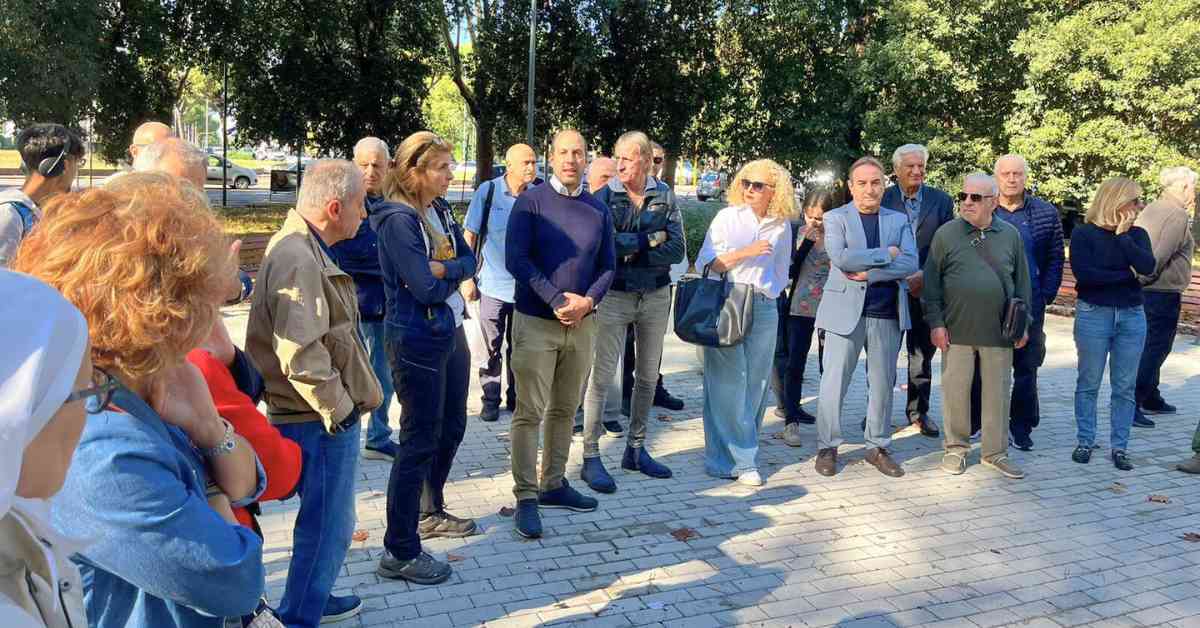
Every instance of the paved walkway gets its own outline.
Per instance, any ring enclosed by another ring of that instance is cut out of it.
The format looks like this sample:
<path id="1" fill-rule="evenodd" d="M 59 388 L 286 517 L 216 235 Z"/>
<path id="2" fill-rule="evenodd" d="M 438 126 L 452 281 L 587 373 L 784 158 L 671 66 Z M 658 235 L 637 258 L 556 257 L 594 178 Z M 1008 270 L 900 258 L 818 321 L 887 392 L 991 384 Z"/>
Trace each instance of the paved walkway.
<path id="1" fill-rule="evenodd" d="M 676 473 L 673 480 L 655 480 L 618 469 L 624 441 L 612 438 L 603 442 L 605 461 L 620 486 L 594 513 L 545 512 L 546 537 L 523 541 L 500 509 L 513 503 L 507 414 L 491 425 L 472 416 L 446 492 L 453 513 L 477 518 L 484 533 L 468 539 L 432 541 L 426 549 L 453 562 L 456 574 L 444 585 L 421 588 L 375 576 L 385 523 L 387 463 L 362 460 L 358 484 L 358 525 L 369 537 L 354 543 L 335 593 L 353 592 L 366 600 L 363 614 L 341 626 L 529 626 L 545 624 L 703 626 L 933 626 L 976 628 L 1013 624 L 1032 626 L 1200 626 L 1200 543 L 1183 540 L 1184 533 L 1200 533 L 1200 480 L 1171 469 L 1187 455 L 1200 408 L 1200 345 L 1182 336 L 1164 371 L 1164 395 L 1182 410 L 1150 430 L 1135 430 L 1130 450 L 1136 470 L 1122 474 L 1106 462 L 1106 448 L 1086 467 L 1069 460 L 1074 441 L 1072 402 L 1075 357 L 1070 319 L 1051 316 L 1047 322 L 1049 351 L 1041 376 L 1042 425 L 1034 432 L 1036 450 L 1011 454 L 1030 476 L 1011 482 L 977 465 L 977 450 L 965 475 L 954 477 L 939 472 L 940 442 L 906 429 L 895 436 L 895 455 L 909 473 L 902 479 L 887 479 L 862 461 L 861 445 L 841 448 L 846 467 L 836 478 L 823 478 L 813 471 L 815 429 L 804 427 L 805 447 L 793 450 L 774 437 L 783 424 L 768 411 L 759 458 L 766 485 L 756 489 L 706 477 L 702 465 L 701 379 L 693 348 L 669 335 L 663 367 L 667 387 L 688 402 L 684 412 L 652 411 L 648 445 Z M 291 529 L 298 501 L 268 505 L 264 519 L 269 595 L 277 601 L 289 566 Z M 865 380 L 860 367 L 846 411 L 844 429 L 849 442 L 862 441 L 858 423 L 865 410 Z M 574 444 L 567 475 L 579 488 L 580 446 Z M 227 311 L 236 339 L 244 333 L 245 310 Z M 939 389 L 935 380 L 934 415 L 940 419 Z M 816 390 L 814 357 L 807 391 Z M 1150 502 L 1151 494 L 1169 497 L 1169 503 Z M 1099 442 L 1106 443 L 1107 426 L 1100 426 Z M 901 400 L 893 415 L 903 417 Z"/>

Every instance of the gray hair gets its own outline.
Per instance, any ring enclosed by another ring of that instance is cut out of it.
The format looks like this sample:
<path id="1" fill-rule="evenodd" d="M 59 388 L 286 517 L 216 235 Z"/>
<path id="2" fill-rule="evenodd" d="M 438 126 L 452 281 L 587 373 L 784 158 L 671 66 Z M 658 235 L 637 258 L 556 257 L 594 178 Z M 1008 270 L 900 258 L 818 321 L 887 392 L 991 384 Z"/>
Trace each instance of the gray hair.
<path id="1" fill-rule="evenodd" d="M 977 172 L 966 175 L 964 178 L 964 186 L 970 182 L 984 183 L 991 189 L 991 193 L 994 197 L 999 194 L 998 185 L 993 177 L 984 172 Z"/>
<path id="2" fill-rule="evenodd" d="M 1023 171 L 1028 175 L 1028 164 L 1025 158 L 1019 154 L 1011 153 L 1000 156 L 996 160 L 993 169 L 994 172 L 999 170 L 1000 163 L 1005 160 L 1012 160 L 1020 162 Z"/>
<path id="3" fill-rule="evenodd" d="M 1166 167 L 1161 171 L 1159 181 L 1162 188 L 1166 190 L 1181 184 L 1195 183 L 1198 176 L 1196 172 L 1185 166 Z"/>
<path id="4" fill-rule="evenodd" d="M 614 145 L 614 155 L 623 144 L 630 143 L 636 145 L 641 155 L 648 160 L 652 159 L 653 155 L 652 143 L 647 134 L 641 131 L 630 131 L 623 134 L 619 137 Z"/>
<path id="5" fill-rule="evenodd" d="M 353 154 L 356 158 L 362 152 L 370 151 L 375 152 L 382 153 L 386 160 L 390 160 L 391 156 L 388 145 L 384 141 L 377 137 L 369 136 L 361 139 L 354 145 Z"/>
<path id="6" fill-rule="evenodd" d="M 207 168 L 207 154 L 193 144 L 178 138 L 171 137 L 152 143 L 141 150 L 132 165 L 134 172 L 153 172 L 161 170 L 160 165 L 168 156 L 174 155 L 187 169 L 200 168 Z"/>
<path id="7" fill-rule="evenodd" d="M 297 197 L 296 210 L 304 216 L 322 210 L 330 200 L 336 199 L 345 204 L 365 190 L 361 173 L 351 161 L 337 159 L 322 159 L 311 162 L 305 169 L 302 183 Z"/>
<path id="8" fill-rule="evenodd" d="M 895 149 L 892 156 L 893 170 L 898 169 L 904 156 L 911 154 L 920 154 L 923 162 L 927 164 L 929 157 L 929 150 L 923 145 L 910 143 L 901 146 Z"/>

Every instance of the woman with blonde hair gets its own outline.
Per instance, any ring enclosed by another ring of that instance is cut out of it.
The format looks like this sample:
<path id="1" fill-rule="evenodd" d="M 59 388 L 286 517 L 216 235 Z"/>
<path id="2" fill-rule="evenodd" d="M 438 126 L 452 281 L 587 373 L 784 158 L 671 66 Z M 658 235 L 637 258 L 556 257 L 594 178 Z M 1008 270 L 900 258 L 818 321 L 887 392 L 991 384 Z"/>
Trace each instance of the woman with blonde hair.
<path id="1" fill-rule="evenodd" d="M 792 245 L 790 222 L 796 208 L 791 178 L 787 170 L 771 160 L 763 159 L 747 163 L 735 176 L 729 191 L 730 206 L 722 209 L 712 221 L 695 264 L 725 274 L 730 281 L 753 285 L 753 325 L 742 343 L 731 347 L 704 347 L 704 425 L 706 449 L 705 466 L 707 473 L 716 477 L 733 478 L 746 485 L 759 486 L 764 482 L 757 470 L 758 435 L 767 401 L 768 382 L 777 335 L 778 316 L 777 299 L 788 284 Z"/>
<path id="2" fill-rule="evenodd" d="M 1137 274 L 1150 275 L 1156 266 L 1148 233 L 1133 223 L 1144 206 L 1139 185 L 1127 178 L 1115 177 L 1102 182 L 1085 217 L 1085 224 L 1073 230 L 1070 249 L 1071 267 L 1076 280 L 1077 297 L 1074 335 L 1078 356 L 1077 381 L 1074 397 L 1078 444 L 1071 457 L 1076 463 L 1087 464 L 1095 447 L 1098 393 L 1107 361 L 1111 388 L 1110 415 L 1110 459 L 1118 470 L 1132 470 L 1126 451 L 1136 407 L 1134 393 L 1137 371 L 1146 332 L 1142 290 Z"/>
<path id="3" fill-rule="evenodd" d="M 66 484 L 54 503 L 53 522 L 66 534 L 95 541 L 75 556 L 84 578 L 87 615 L 95 628 L 138 626 L 219 627 L 229 618 L 253 613 L 265 588 L 261 538 L 237 522 L 231 509 L 253 502 L 265 489 L 265 477 L 250 446 L 218 414 L 204 378 L 184 357 L 210 334 L 235 277 L 229 245 L 202 192 L 183 180 L 161 173 L 133 173 L 105 187 L 59 197 L 47 208 L 46 217 L 19 250 L 13 266 L 56 288 L 86 319 L 90 332 L 92 361 L 106 393 L 87 419 Z"/>
<path id="4" fill-rule="evenodd" d="M 379 249 L 386 299 L 385 318 L 388 350 L 394 387 L 402 409 L 397 450 L 389 479 L 384 553 L 378 569 L 379 576 L 429 585 L 443 582 L 452 574 L 449 564 L 435 559 L 421 549 L 422 538 L 470 536 L 478 531 L 474 521 L 453 516 L 445 510 L 444 489 L 455 455 L 465 433 L 470 356 L 463 328 L 465 302 L 458 289 L 461 281 L 473 277 L 477 263 L 459 225 L 437 199 L 445 194 L 451 180 L 452 146 L 434 133 L 423 131 L 408 136 L 398 147 L 392 167 L 383 183 L 385 201 L 374 207 L 369 220 L 379 236 Z"/>

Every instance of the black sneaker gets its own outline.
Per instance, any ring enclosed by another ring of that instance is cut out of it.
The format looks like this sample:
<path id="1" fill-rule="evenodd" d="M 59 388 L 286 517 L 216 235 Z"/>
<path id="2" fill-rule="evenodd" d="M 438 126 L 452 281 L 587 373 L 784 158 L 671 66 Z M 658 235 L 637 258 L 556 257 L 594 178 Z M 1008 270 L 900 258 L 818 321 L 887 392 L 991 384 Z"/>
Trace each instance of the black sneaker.
<path id="1" fill-rule="evenodd" d="M 803 424 L 812 425 L 816 423 L 816 417 L 803 409 L 804 408 L 798 408 L 792 418 L 796 422 Z M 865 432 L 865 425 L 864 430 Z"/>
<path id="2" fill-rule="evenodd" d="M 479 417 L 483 422 L 494 422 L 498 420 L 500 413 L 498 405 L 497 406 L 485 405 L 481 410 Z"/>
<path id="3" fill-rule="evenodd" d="M 406 580 L 415 584 L 428 585 L 438 584 L 446 581 L 452 573 L 452 569 L 449 564 L 438 561 L 425 552 L 421 552 L 417 557 L 409 560 L 401 560 L 394 557 L 385 550 L 377 570 L 377 575 L 383 578 L 397 580 Z"/>
<path id="4" fill-rule="evenodd" d="M 1148 428 L 1153 428 L 1157 424 L 1152 420 L 1148 419 L 1140 410 L 1135 410 L 1135 416 L 1132 425 L 1133 427 Z"/>
<path id="5" fill-rule="evenodd" d="M 1014 447 L 1022 451 L 1032 451 L 1034 444 L 1029 434 L 1018 434 L 1011 436 L 1010 441 Z"/>
<path id="6" fill-rule="evenodd" d="M 603 423 L 607 436 L 615 438 L 619 438 L 624 436 L 624 430 L 619 421 L 612 420 L 610 421 L 604 421 Z"/>
<path id="7" fill-rule="evenodd" d="M 1089 464 L 1092 453 L 1092 447 L 1080 445 L 1076 447 L 1072 454 L 1072 460 L 1077 463 L 1084 464 Z"/>
<path id="8" fill-rule="evenodd" d="M 447 512 L 443 511 L 420 519 L 418 527 L 419 536 L 422 540 L 441 537 L 450 538 L 463 538 L 476 534 L 478 530 L 475 520 L 455 517 Z"/>
<path id="9" fill-rule="evenodd" d="M 398 451 L 397 446 L 394 442 L 389 440 L 382 446 L 378 447 L 374 447 L 370 445 L 365 446 L 363 452 L 363 457 L 367 459 L 378 460 L 382 460 L 388 462 L 393 462 Z"/>
<path id="10" fill-rule="evenodd" d="M 1142 413 L 1148 415 L 1168 415 L 1177 413 L 1177 408 L 1163 400 L 1159 400 L 1144 403 L 1139 406 Z"/>
<path id="11" fill-rule="evenodd" d="M 540 493 L 537 502 L 539 507 L 571 510 L 577 512 L 592 512 L 598 507 L 598 500 L 583 495 L 569 486 L 568 481 L 564 478 L 560 487 L 550 491 Z"/>
<path id="12" fill-rule="evenodd" d="M 656 391 L 653 401 L 653 405 L 673 411 L 679 411 L 684 409 L 685 405 L 684 401 L 672 395 L 663 388 L 659 387 Z"/>
<path id="13" fill-rule="evenodd" d="M 354 595 L 344 596 L 331 596 L 328 599 L 320 621 L 321 624 L 326 624 L 340 622 L 355 616 L 359 614 L 363 607 L 363 602 L 359 597 Z"/>
<path id="14" fill-rule="evenodd" d="M 1114 465 L 1118 470 L 1129 471 L 1133 469 L 1133 466 L 1129 460 L 1125 451 L 1121 450 L 1114 450 L 1111 454 L 1111 459 Z"/>
<path id="15" fill-rule="evenodd" d="M 528 498 L 526 499 L 518 500 L 515 514 L 514 516 L 517 533 L 526 538 L 540 538 L 543 530 L 538 509 L 538 499 Z"/>

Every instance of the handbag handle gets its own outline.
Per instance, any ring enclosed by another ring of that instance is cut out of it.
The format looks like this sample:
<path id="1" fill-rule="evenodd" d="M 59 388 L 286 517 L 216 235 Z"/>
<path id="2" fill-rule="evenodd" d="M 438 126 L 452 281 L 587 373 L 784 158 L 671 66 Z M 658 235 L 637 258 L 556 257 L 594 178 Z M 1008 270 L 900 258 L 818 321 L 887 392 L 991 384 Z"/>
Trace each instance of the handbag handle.
<path id="1" fill-rule="evenodd" d="M 707 279 L 713 262 L 710 262 L 704 266 L 702 274 L 702 279 Z M 728 271 L 720 273 L 720 280 L 723 284 L 728 283 L 727 275 Z"/>

